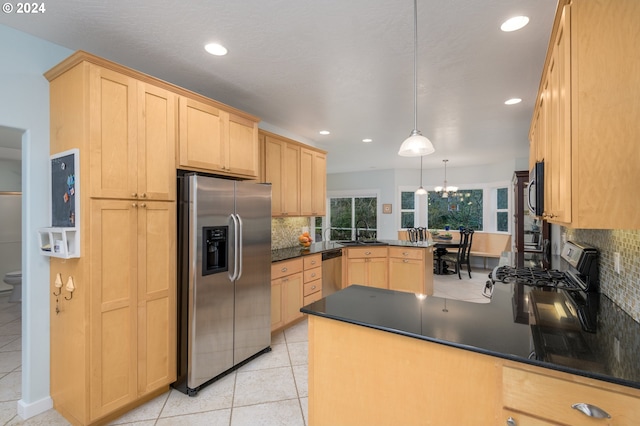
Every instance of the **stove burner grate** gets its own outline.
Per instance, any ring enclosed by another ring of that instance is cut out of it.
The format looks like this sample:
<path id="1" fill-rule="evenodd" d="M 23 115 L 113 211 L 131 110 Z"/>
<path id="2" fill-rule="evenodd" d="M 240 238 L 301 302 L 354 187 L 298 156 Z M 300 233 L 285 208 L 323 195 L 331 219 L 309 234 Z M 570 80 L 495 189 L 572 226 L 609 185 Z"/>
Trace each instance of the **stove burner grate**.
<path id="1" fill-rule="evenodd" d="M 496 268 L 492 274 L 491 278 L 493 282 L 511 283 L 513 282 L 525 285 L 539 287 L 543 287 L 560 288 L 568 290 L 576 290 L 580 289 L 562 272 L 557 270 L 550 270 L 538 267 L 530 267 L 516 268 L 508 266 L 502 266 Z"/>

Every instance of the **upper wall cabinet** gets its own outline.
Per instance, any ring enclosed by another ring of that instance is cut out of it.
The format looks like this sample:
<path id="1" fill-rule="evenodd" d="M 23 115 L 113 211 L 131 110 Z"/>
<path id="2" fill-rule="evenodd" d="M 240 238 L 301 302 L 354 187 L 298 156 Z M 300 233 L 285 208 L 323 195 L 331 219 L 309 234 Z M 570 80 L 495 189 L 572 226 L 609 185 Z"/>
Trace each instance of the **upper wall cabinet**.
<path id="1" fill-rule="evenodd" d="M 179 105 L 179 152 L 178 167 L 234 176 L 250 178 L 257 178 L 259 167 L 258 123 L 257 119 L 246 118 L 223 110 L 211 104 L 180 96 Z"/>
<path id="2" fill-rule="evenodd" d="M 272 216 L 276 217 L 299 216 L 324 216 L 326 209 L 326 152 L 300 143 L 284 137 L 260 130 L 259 135 L 261 146 L 261 163 L 262 167 L 261 182 L 272 183 Z"/>
<path id="3" fill-rule="evenodd" d="M 545 161 L 545 207 L 544 218 L 550 222 L 575 228 L 606 229 L 640 229 L 640 200 L 632 195 L 637 191 L 636 177 L 640 175 L 640 127 L 637 123 L 640 116 L 640 56 L 636 54 L 639 37 L 640 3 L 636 0 L 560 0 L 557 11 L 530 131 L 530 162 Z"/>

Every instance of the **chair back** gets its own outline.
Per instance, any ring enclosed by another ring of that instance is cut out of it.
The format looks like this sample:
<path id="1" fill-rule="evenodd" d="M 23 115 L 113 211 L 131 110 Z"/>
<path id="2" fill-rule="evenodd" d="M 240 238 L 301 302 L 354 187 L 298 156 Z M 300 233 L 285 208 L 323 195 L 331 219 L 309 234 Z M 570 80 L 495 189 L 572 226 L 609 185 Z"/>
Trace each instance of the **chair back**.
<path id="1" fill-rule="evenodd" d="M 462 253 L 462 257 L 459 261 L 464 264 L 469 262 L 470 253 L 472 245 L 474 230 L 464 228 L 463 232 L 467 237 L 467 242 L 465 246 L 464 252 Z"/>
<path id="2" fill-rule="evenodd" d="M 469 255 L 471 246 L 473 233 L 475 231 L 465 228 L 460 230 L 460 246 L 459 246 L 457 259 L 459 264 L 464 264 L 468 262 Z"/>

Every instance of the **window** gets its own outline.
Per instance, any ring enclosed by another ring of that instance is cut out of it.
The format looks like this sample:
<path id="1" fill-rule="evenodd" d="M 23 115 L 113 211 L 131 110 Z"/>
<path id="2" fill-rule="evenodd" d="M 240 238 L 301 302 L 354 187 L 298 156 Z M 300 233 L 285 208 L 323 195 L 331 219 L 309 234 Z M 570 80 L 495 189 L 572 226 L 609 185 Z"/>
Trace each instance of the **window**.
<path id="1" fill-rule="evenodd" d="M 433 229 L 444 229 L 446 225 L 456 230 L 460 227 L 467 227 L 479 231 L 483 230 L 483 189 L 461 189 L 454 193 L 450 193 L 448 198 L 444 198 L 439 194 L 433 191 L 428 192 L 428 228 Z"/>
<path id="2" fill-rule="evenodd" d="M 401 194 L 400 208 L 401 226 L 403 229 L 415 227 L 415 220 L 416 216 L 415 205 L 415 193 L 413 192 L 402 191 Z"/>
<path id="3" fill-rule="evenodd" d="M 500 232 L 509 232 L 509 214 L 508 210 L 509 206 L 508 196 L 509 192 L 508 188 L 497 188 L 496 205 L 496 230 Z"/>
<path id="4" fill-rule="evenodd" d="M 378 209 L 377 196 L 335 196 L 329 198 L 329 209 L 328 214 L 325 218 L 319 217 L 315 217 L 315 229 L 316 237 L 321 236 L 317 241 L 326 240 L 349 240 L 356 239 L 356 228 L 361 238 L 368 239 L 373 239 L 377 238 L 377 213 Z M 326 234 L 321 231 L 328 228 L 332 229 Z"/>

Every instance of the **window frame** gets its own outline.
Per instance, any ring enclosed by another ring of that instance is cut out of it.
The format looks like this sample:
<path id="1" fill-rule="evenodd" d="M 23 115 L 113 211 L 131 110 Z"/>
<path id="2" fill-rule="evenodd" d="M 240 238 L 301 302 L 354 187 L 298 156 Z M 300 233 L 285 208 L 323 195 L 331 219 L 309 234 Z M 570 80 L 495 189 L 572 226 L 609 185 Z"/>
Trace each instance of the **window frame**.
<path id="1" fill-rule="evenodd" d="M 326 230 L 331 222 L 331 211 L 330 207 L 332 198 L 376 198 L 376 223 L 374 228 L 378 234 L 380 231 L 380 224 L 382 212 L 382 205 L 380 193 L 380 190 L 374 189 L 363 189 L 361 190 L 349 190 L 327 191 L 326 200 L 327 209 L 326 214 L 322 219 L 322 241 L 324 241 Z M 355 219 L 352 216 L 352 221 Z"/>

